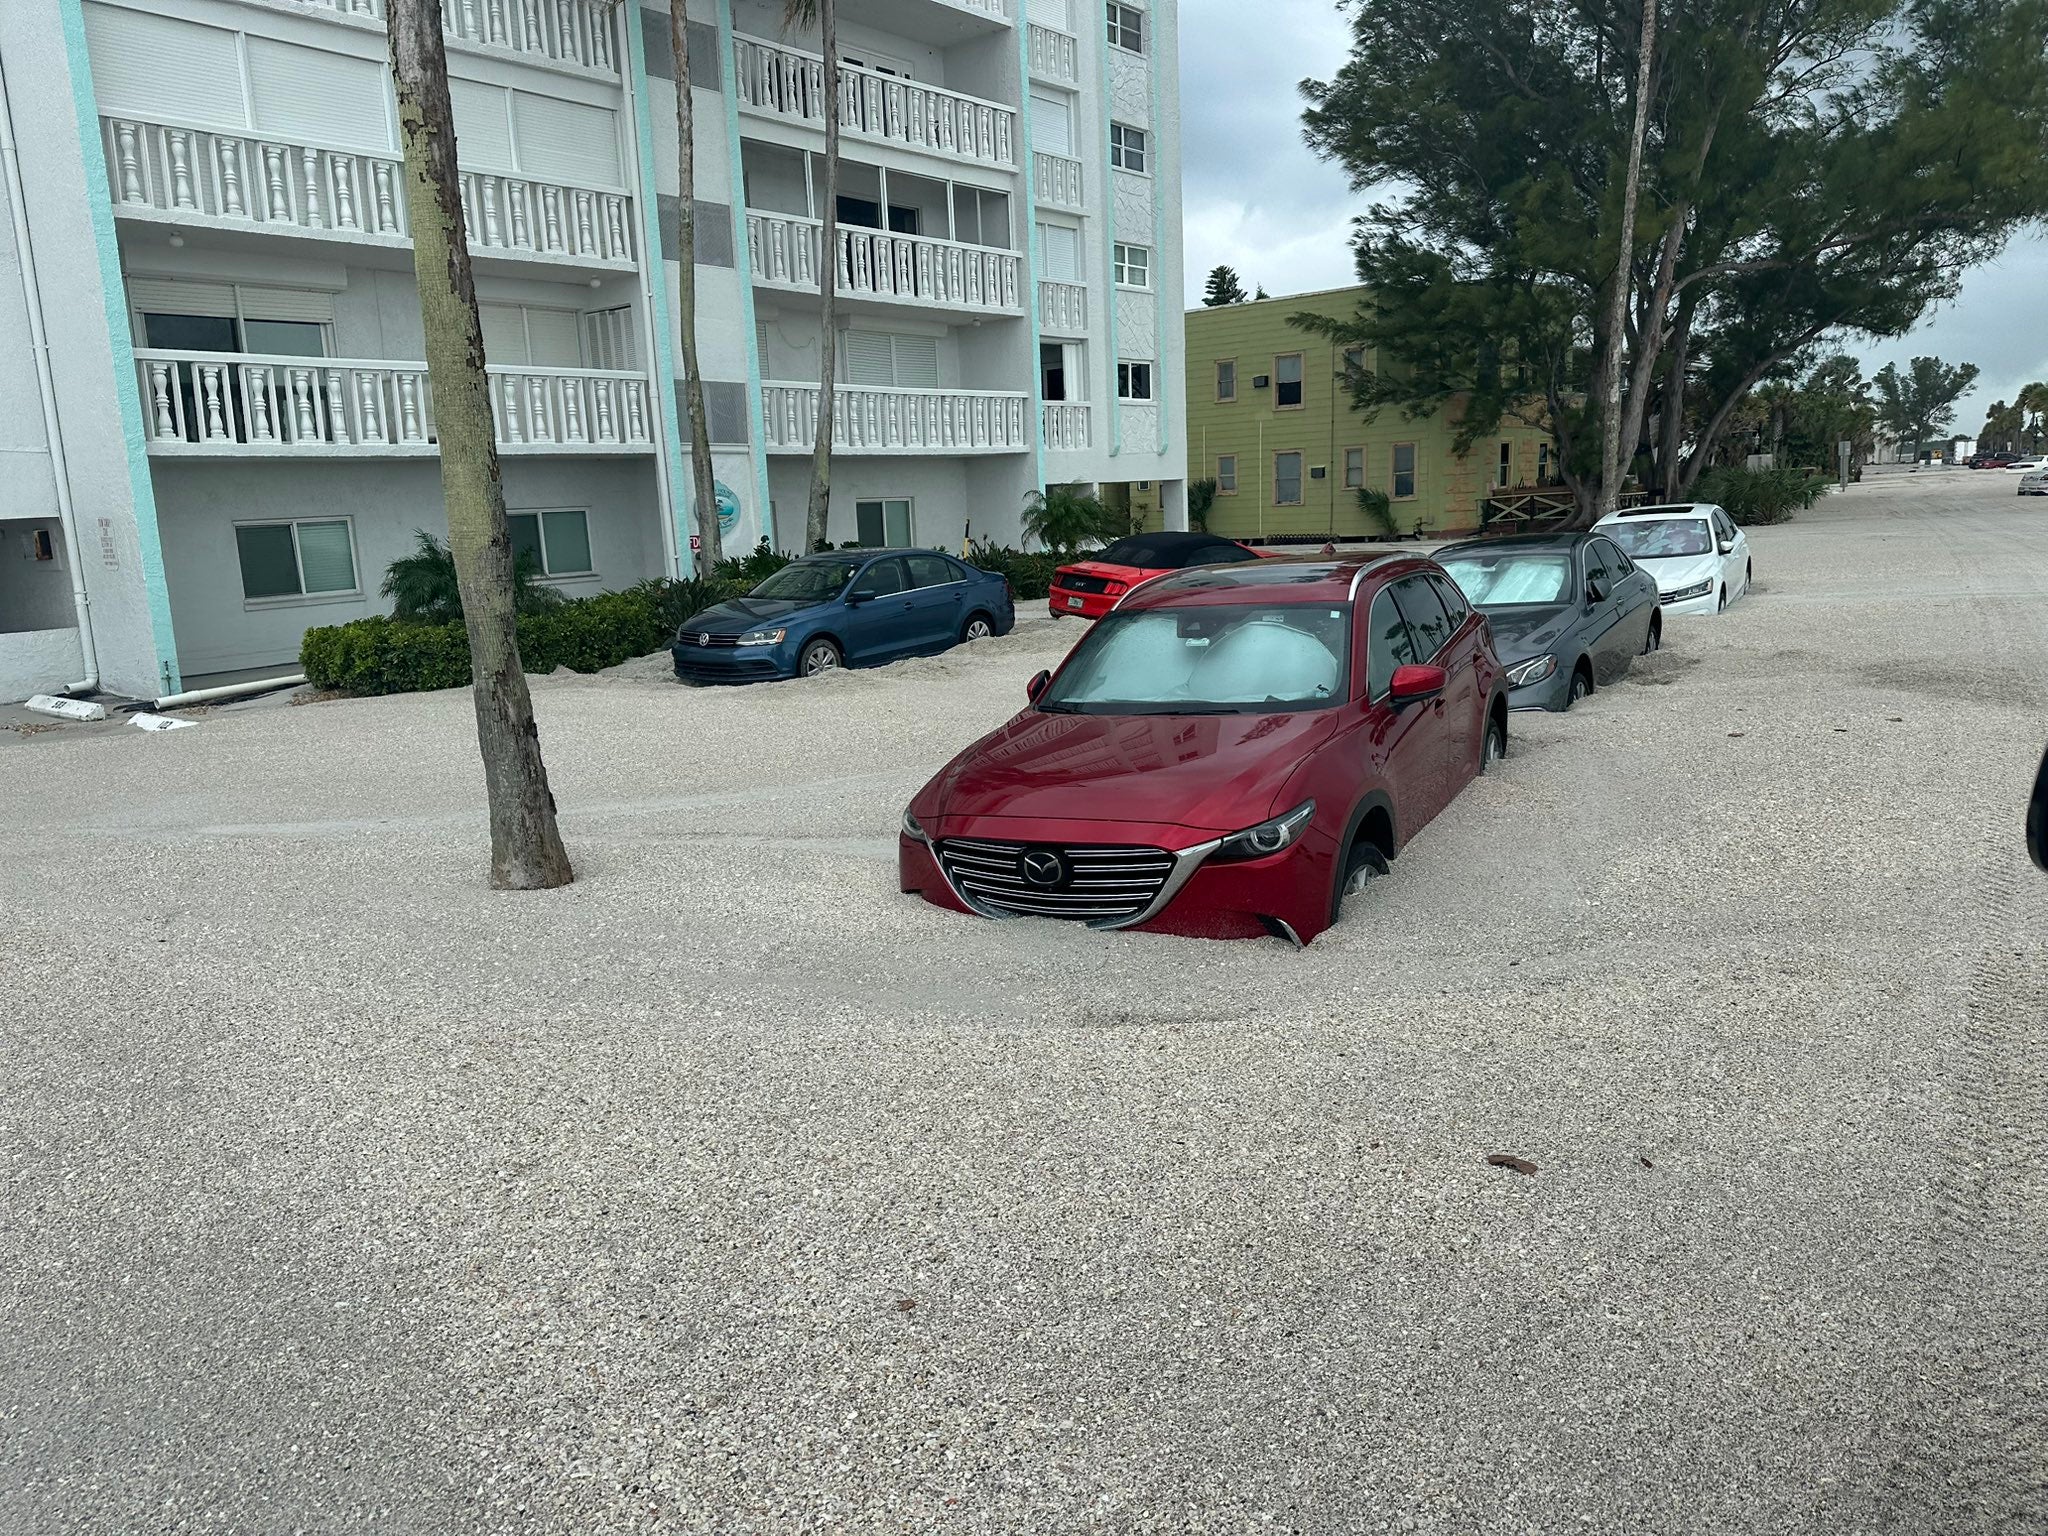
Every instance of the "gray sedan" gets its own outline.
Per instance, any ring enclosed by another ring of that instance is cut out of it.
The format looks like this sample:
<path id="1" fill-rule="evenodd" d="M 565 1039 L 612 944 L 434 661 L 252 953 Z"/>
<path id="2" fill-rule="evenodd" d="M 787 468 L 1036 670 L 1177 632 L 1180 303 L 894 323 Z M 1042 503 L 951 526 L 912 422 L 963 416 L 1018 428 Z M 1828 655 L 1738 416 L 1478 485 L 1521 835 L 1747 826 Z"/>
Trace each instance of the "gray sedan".
<path id="1" fill-rule="evenodd" d="M 1566 710 L 1595 688 L 1620 680 L 1637 654 L 1655 651 L 1661 645 L 1662 625 L 1657 582 L 1600 532 L 1519 535 L 1469 541 L 1441 548 L 1435 557 L 1490 623 L 1495 646 L 1507 673 L 1510 708 Z"/>

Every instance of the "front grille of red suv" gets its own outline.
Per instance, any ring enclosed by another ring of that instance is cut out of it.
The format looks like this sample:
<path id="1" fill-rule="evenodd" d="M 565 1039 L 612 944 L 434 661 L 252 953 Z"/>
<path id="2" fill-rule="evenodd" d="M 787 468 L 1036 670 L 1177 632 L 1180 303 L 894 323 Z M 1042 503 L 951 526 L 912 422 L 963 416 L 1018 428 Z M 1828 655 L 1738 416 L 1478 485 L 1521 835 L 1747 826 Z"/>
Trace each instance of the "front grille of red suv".
<path id="1" fill-rule="evenodd" d="M 995 916 L 1035 916 L 1109 925 L 1136 917 L 1153 903 L 1175 866 L 1175 855 L 1152 847 L 1048 845 L 947 838 L 937 847 L 942 870 L 969 904 Z M 1046 865 L 1039 861 L 1040 881 L 1028 877 L 1025 863 L 1030 855 L 1050 855 L 1059 861 L 1059 877 L 1054 883 L 1042 883 Z"/>

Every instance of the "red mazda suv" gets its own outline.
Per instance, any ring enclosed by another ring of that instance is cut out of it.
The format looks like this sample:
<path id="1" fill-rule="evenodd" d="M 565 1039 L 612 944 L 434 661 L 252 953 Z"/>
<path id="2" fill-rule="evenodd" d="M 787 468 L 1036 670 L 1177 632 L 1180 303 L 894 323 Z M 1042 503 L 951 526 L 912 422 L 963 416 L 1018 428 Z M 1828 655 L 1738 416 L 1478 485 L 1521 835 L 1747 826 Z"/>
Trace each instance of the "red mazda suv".
<path id="1" fill-rule="evenodd" d="M 937 905 L 990 917 L 1034 916 L 1203 937 L 1277 936 L 1301 946 L 1334 922 L 1346 895 L 1361 888 L 1476 775 L 1506 751 L 1506 684 L 1485 622 L 1436 563 L 1412 554 L 1368 553 L 1335 561 L 1273 560 L 1176 572 L 1133 591 L 1081 639 L 1056 672 L 1031 679 L 1028 709 L 957 755 L 908 805 L 899 836 L 900 887 Z"/>

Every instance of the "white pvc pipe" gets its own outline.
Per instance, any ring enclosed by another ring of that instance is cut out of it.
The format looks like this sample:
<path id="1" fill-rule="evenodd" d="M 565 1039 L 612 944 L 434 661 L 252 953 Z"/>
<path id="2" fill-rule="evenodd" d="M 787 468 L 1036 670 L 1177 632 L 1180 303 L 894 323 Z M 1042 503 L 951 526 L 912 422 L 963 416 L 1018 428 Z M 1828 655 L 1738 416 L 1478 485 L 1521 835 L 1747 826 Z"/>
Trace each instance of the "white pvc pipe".
<path id="1" fill-rule="evenodd" d="M 301 673 L 237 683 L 163 696 L 151 701 L 148 708 L 159 711 L 184 707 L 257 693 L 304 685 L 308 679 Z"/>
<path id="2" fill-rule="evenodd" d="M 0 147 L 22 285 L 61 526 L 64 536 L 85 676 L 61 690 L 66 693 L 90 693 L 99 690 L 100 676 L 90 612 L 90 599 L 83 576 L 84 563 L 69 486 L 68 471 L 49 360 L 49 349 L 36 266 L 27 217 L 25 196 L 4 73 L 0 65 Z"/>

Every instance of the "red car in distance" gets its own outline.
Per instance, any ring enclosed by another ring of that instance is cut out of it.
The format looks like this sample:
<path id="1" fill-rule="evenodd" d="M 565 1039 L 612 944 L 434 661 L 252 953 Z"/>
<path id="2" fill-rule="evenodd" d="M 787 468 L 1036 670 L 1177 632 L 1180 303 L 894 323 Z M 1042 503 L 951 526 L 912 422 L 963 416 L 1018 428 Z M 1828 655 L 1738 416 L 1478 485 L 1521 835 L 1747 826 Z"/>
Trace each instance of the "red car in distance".
<path id="1" fill-rule="evenodd" d="M 1261 558 L 1259 550 L 1212 535 L 1188 532 L 1160 532 L 1134 535 L 1116 541 L 1087 558 L 1058 568 L 1050 586 L 1049 611 L 1056 618 L 1076 614 L 1093 620 L 1108 612 L 1129 589 L 1152 577 L 1189 568 L 1241 562 Z"/>
<path id="2" fill-rule="evenodd" d="M 899 835 L 900 888 L 938 905 L 990 917 L 1035 916 L 1204 937 L 1278 936 L 1301 946 L 1336 921 L 1340 908 L 1507 746 L 1506 683 L 1486 625 L 1436 563 L 1413 554 L 1369 553 L 1333 561 L 1269 560 L 1185 571 L 1147 583 L 1087 632 L 1055 673 L 1033 677 L 1026 710 L 960 753 L 910 801 Z"/>

